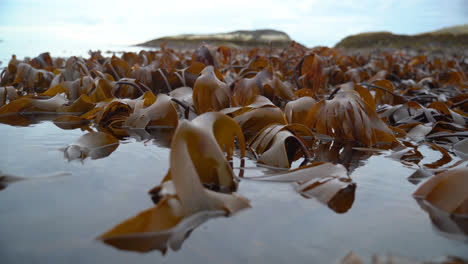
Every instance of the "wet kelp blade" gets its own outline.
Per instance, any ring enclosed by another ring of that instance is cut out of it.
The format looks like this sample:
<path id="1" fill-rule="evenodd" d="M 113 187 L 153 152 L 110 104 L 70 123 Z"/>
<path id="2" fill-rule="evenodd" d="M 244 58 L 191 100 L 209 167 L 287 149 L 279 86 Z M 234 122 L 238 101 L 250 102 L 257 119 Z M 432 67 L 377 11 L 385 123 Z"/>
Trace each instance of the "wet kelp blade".
<path id="1" fill-rule="evenodd" d="M 417 202 L 422 209 L 427 212 L 432 224 L 440 231 L 444 233 L 455 235 L 462 235 L 459 237 L 463 240 L 467 238 L 463 236 L 468 236 L 468 221 L 466 216 L 462 216 L 454 214 L 449 213 L 445 211 L 434 206 L 428 202 L 420 199 L 416 199 Z M 457 239 L 457 236 L 453 237 Z"/>
<path id="2" fill-rule="evenodd" d="M 230 106 L 230 102 L 231 98 L 230 91 L 228 85 L 221 80 L 216 76 L 215 69 L 211 66 L 207 66 L 201 73 L 200 77 L 198 77 L 194 85 L 193 92 L 193 100 L 194 106 L 196 110 L 199 114 L 211 111 L 218 111 L 222 109 Z"/>
<path id="3" fill-rule="evenodd" d="M 182 164 L 191 163 L 196 170 L 196 176 L 203 184 L 216 185 L 220 188 L 226 190 L 236 190 L 237 184 L 232 169 L 226 158 L 230 159 L 234 153 L 236 138 L 238 143 L 241 157 L 245 156 L 245 140 L 239 125 L 231 118 L 223 114 L 215 112 L 209 112 L 199 116 L 191 122 L 185 121 L 176 130 L 171 147 L 171 166 L 170 174 L 179 170 L 181 166 L 173 166 L 172 164 Z M 177 150 L 174 150 L 174 146 L 184 146 Z"/>
<path id="4" fill-rule="evenodd" d="M 451 169 L 433 176 L 416 190 L 413 195 L 417 199 L 424 200 L 433 206 L 448 213 L 451 213 L 462 216 L 468 216 L 468 167 L 463 168 Z"/>
<path id="5" fill-rule="evenodd" d="M 64 94 L 58 94 L 53 97 L 45 99 L 43 98 L 37 98 L 29 96 L 24 96 L 16 99 L 7 104 L 3 105 L 0 109 L 0 116 L 2 116 L 27 112 L 55 112 L 63 106 L 68 102 Z"/>
<path id="6" fill-rule="evenodd" d="M 321 202 L 328 205 L 328 207 L 338 213 L 345 213 L 351 208 L 354 201 L 356 185 L 351 179 L 334 177 L 325 177 L 318 179 L 314 179 L 301 183 L 297 183 L 295 189 L 302 195 L 307 198 L 315 198 Z"/>
<path id="7" fill-rule="evenodd" d="M 389 143 L 397 141 L 389 127 L 378 117 L 374 109 L 361 96 L 356 90 L 345 90 L 337 93 L 333 99 L 329 100 L 324 99 L 313 105 L 308 114 L 306 120 L 306 125 L 318 133 L 328 135 L 336 138 L 356 141 L 366 146 L 371 146 L 381 142 L 385 142 Z"/>
<path id="8" fill-rule="evenodd" d="M 309 165 L 303 166 L 285 173 L 264 176 L 252 177 L 247 177 L 248 179 L 262 181 L 285 182 L 303 182 L 314 179 L 319 179 L 325 177 L 341 177 L 348 178 L 347 171 L 343 165 L 339 164 L 335 164 L 328 162 L 316 162 Z"/>
<path id="9" fill-rule="evenodd" d="M 290 168 L 292 162 L 301 157 L 296 154 L 301 154 L 305 159 L 309 159 L 312 157 L 307 148 L 305 141 L 301 138 L 300 134 L 304 135 L 310 138 L 314 138 L 312 132 L 306 127 L 300 124 L 282 125 L 273 124 L 267 127 L 266 127 L 256 134 L 257 135 L 249 140 L 249 147 L 253 153 L 255 153 L 257 157 L 257 162 L 271 166 L 283 168 Z"/>
<path id="10" fill-rule="evenodd" d="M 83 160 L 88 157 L 91 157 L 91 159 L 98 159 L 106 157 L 110 155 L 117 148 L 119 144 L 119 140 L 113 136 L 107 133 L 101 132 L 90 132 L 83 135 L 76 141 L 65 148 L 64 149 L 64 155 L 69 161 L 72 160 L 79 159 Z"/>
<path id="11" fill-rule="evenodd" d="M 193 230 L 208 220 L 215 217 L 223 216 L 227 213 L 221 210 L 215 211 L 202 211 L 185 218 L 173 214 L 172 208 L 168 204 L 172 202 L 166 199 L 162 201 L 155 207 L 142 211 L 137 215 L 121 223 L 114 228 L 99 237 L 103 242 L 122 250 L 145 252 L 153 250 L 160 250 L 164 255 L 169 248 L 175 251 L 181 248 L 182 244 L 188 237 Z"/>
<path id="12" fill-rule="evenodd" d="M 171 145 L 170 164 L 170 178 L 174 184 L 175 190 L 184 210 L 184 215 L 187 216 L 200 211 L 209 210 L 224 210 L 229 213 L 233 213 L 241 209 L 249 207 L 248 200 L 234 193 L 230 194 L 218 193 L 210 191 L 204 188 L 202 184 L 211 182 L 229 189 L 235 186 L 234 175 L 232 169 L 226 159 L 214 136 L 208 130 L 198 127 L 196 122 L 182 121 L 176 131 Z M 197 160 L 194 160 L 195 157 L 201 157 Z"/>
<path id="13" fill-rule="evenodd" d="M 232 214 L 240 210 L 250 207 L 248 200 L 234 193 L 219 193 L 206 189 L 201 182 L 223 185 L 227 188 L 236 186 L 232 170 L 223 153 L 221 146 L 229 153 L 229 148 L 233 148 L 233 142 L 236 135 L 241 138 L 242 134 L 238 126 L 232 119 L 221 113 L 207 113 L 190 122 L 185 120 L 181 122 L 176 130 L 171 144 L 170 163 L 170 169 L 162 183 L 151 191 L 152 196 L 158 196 L 156 207 L 143 211 L 138 215 L 123 222 L 99 237 L 105 242 L 120 249 L 144 252 L 156 249 L 165 254 L 168 247 L 174 250 L 179 249 L 182 243 L 193 229 L 209 219 L 214 217 Z M 194 160 L 195 156 L 200 158 Z"/>
<path id="14" fill-rule="evenodd" d="M 338 213 L 344 213 L 350 209 L 354 201 L 354 195 L 356 187 L 356 184 L 348 177 L 346 168 L 340 164 L 335 164 L 327 162 L 317 162 L 312 164 L 300 167 L 294 170 L 284 173 L 274 175 L 255 177 L 249 177 L 248 179 L 264 181 L 285 182 L 293 182 L 296 191 L 306 198 L 315 198 L 322 203 L 328 205 L 328 207 Z"/>

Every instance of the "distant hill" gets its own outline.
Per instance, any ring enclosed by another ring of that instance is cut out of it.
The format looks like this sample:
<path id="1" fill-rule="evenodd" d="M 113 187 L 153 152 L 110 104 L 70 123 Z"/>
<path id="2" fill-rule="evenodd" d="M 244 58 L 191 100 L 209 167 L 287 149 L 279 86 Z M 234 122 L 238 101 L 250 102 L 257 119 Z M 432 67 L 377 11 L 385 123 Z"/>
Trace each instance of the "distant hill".
<path id="1" fill-rule="evenodd" d="M 424 49 L 435 49 L 458 48 L 468 48 L 468 25 L 462 25 L 458 26 L 450 27 L 434 31 L 415 35 L 404 35 L 394 34 L 390 32 L 375 32 L 363 33 L 349 36 L 340 41 L 340 42 L 334 46 L 338 48 L 349 49 L 385 48 L 401 48 Z"/>
<path id="2" fill-rule="evenodd" d="M 292 40 L 290 38 L 285 32 L 268 29 L 261 30 L 252 30 L 254 31 L 243 30 L 225 33 L 207 34 L 187 34 L 163 37 L 151 40 L 137 45 L 137 46 L 152 47 L 159 47 L 162 43 L 166 43 L 167 46 L 181 48 L 190 48 L 204 43 L 217 45 L 238 46 L 242 47 L 257 46 L 266 46 L 271 42 L 273 46 L 280 47 L 289 45 Z"/>
<path id="3" fill-rule="evenodd" d="M 460 34 L 468 34 L 468 24 L 466 24 L 462 25 L 455 26 L 443 28 L 442 29 L 430 32 L 427 33 L 431 34 L 442 34 L 449 33 L 457 35 Z"/>

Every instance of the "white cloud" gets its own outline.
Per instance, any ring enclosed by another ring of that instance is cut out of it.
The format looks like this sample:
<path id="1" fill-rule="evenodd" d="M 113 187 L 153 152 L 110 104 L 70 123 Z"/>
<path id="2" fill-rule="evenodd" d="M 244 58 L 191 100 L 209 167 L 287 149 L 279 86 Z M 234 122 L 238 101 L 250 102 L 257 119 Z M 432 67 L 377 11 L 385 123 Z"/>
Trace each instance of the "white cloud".
<path id="1" fill-rule="evenodd" d="M 443 3 L 435 0 L 422 1 L 370 0 L 359 1 L 353 0 L 326 1 L 312 0 L 287 1 L 269 0 L 240 0 L 225 2 L 217 0 L 175 0 L 171 1 L 115 0 L 92 1 L 88 0 L 44 0 L 40 1 L 24 0 L 2 0 L 0 8 L 0 35 L 17 38 L 25 38 L 27 34 L 44 38 L 107 44 L 133 44 L 157 37 L 185 33 L 211 33 L 245 29 L 274 28 L 286 31 L 291 37 L 307 45 L 332 45 L 347 35 L 370 30 L 387 30 L 399 33 L 411 33 L 432 30 L 435 24 L 441 27 L 468 22 L 459 7 L 460 0 L 449 0 Z"/>

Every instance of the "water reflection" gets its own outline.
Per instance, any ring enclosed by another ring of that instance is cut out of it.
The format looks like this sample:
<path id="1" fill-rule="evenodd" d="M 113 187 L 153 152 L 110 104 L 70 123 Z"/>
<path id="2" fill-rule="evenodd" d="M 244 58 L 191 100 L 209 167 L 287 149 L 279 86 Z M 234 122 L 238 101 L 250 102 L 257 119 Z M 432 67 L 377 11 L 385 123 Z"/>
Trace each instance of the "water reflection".
<path id="1" fill-rule="evenodd" d="M 120 224 L 115 228 L 99 237 L 103 242 L 116 248 L 122 250 L 142 252 L 148 252 L 154 250 L 159 250 L 164 256 L 169 248 L 175 251 L 179 250 L 186 239 L 190 236 L 191 232 L 205 222 L 212 218 L 223 216 L 227 213 L 223 211 L 203 211 L 185 218 L 166 219 L 171 217 L 171 213 L 167 211 L 169 209 L 158 206 L 141 212 L 136 216 Z"/>
<path id="2" fill-rule="evenodd" d="M 84 164 L 63 162 L 63 152 L 53 151 L 74 141 L 83 133 L 77 129 L 64 131 L 48 122 L 25 128 L 15 128 L 4 125 L 0 126 L 2 133 L 9 136 L 0 144 L 2 167 L 10 173 L 28 175 L 38 171 L 46 174 L 48 170 L 43 164 L 50 168 L 73 172 L 73 176 L 62 180 L 29 181 L 11 186 L 1 191 L 0 203 L 2 234 L 0 241 L 4 247 L 0 249 L 6 263 L 43 260 L 52 263 L 62 263 L 79 254 L 80 258 L 70 262 L 153 263 L 157 262 L 182 263 L 187 260 L 194 263 L 206 263 L 207 255 L 217 253 L 220 257 L 216 259 L 235 263 L 244 262 L 250 257 L 261 255 L 265 262 L 280 263 L 286 258 L 293 258 L 295 262 L 332 263 L 337 257 L 355 248 L 360 255 L 387 252 L 424 259 L 429 251 L 435 255 L 451 254 L 467 258 L 466 244 L 448 235 L 440 236 L 433 231 L 427 218 L 410 195 L 416 188 L 405 179 L 412 171 L 381 155 L 375 159 L 365 159 L 351 176 L 360 187 L 359 191 L 338 193 L 348 198 L 334 198 L 325 206 L 312 199 L 303 199 L 288 184 L 242 181 L 240 191 L 252 201 L 254 208 L 228 219 L 207 217 L 208 224 L 195 225 L 178 233 L 178 241 L 185 244 L 167 243 L 167 250 L 183 248 L 176 253 L 161 257 L 157 249 L 148 254 L 130 254 L 93 242 L 92 238 L 141 209 L 151 207 L 150 201 L 144 192 L 162 178 L 167 171 L 168 149 L 156 147 L 162 137 L 152 138 L 150 132 L 145 131 L 149 136 L 141 139 L 142 143 L 132 139 L 122 141 L 119 147 L 108 157 Z M 247 160 L 246 176 L 254 175 L 264 168 L 257 168 L 252 160 Z M 342 208 L 341 203 L 349 203 L 353 207 L 344 214 L 336 214 L 335 208 Z M 466 226 L 450 219 L 456 227 L 466 233 Z M 155 233 L 149 232 L 140 236 L 151 238 Z M 46 153 L 41 152 L 44 145 L 51 150 Z M 357 237 L 359 241 L 359 247 L 352 243 Z M 83 188 L 89 191 L 83 196 Z"/>
<path id="3" fill-rule="evenodd" d="M 22 115 L 16 114 L 6 114 L 8 115 L 4 115 L 0 116 L 0 123 L 9 125 L 14 126 L 28 126 L 34 123 L 30 121 L 30 120 Z"/>
<path id="4" fill-rule="evenodd" d="M 106 133 L 100 132 L 90 132 L 83 135 L 77 140 L 75 142 L 64 148 L 64 157 L 70 161 L 78 159 L 83 160 L 90 156 L 92 160 L 93 159 L 100 159 L 108 156 L 118 148 L 119 144 L 119 140 L 111 135 Z"/>
<path id="5" fill-rule="evenodd" d="M 172 138 L 176 129 L 172 127 L 150 127 L 145 129 L 135 129 L 127 128 L 126 130 L 130 137 L 137 139 L 137 141 L 151 140 L 157 146 L 165 148 L 170 148 Z"/>
<path id="6" fill-rule="evenodd" d="M 310 200 L 303 199 L 296 193 L 291 192 L 287 198 L 283 197 L 284 193 L 277 193 L 256 200 L 255 210 L 249 210 L 249 214 L 239 219 L 250 219 L 244 223 L 261 228 L 265 215 L 259 214 L 256 211 L 264 212 L 270 209 L 270 205 L 273 207 L 278 205 L 277 201 L 270 202 L 271 197 L 278 196 L 278 201 L 293 200 L 297 203 L 288 204 L 288 208 L 291 207 L 290 211 L 294 212 L 298 215 L 302 213 L 306 216 L 305 220 L 314 219 L 326 220 L 320 226 L 325 226 L 322 230 L 332 230 L 345 221 L 351 220 L 357 222 L 362 221 L 361 216 L 367 212 L 378 211 L 382 203 L 386 203 L 397 209 L 405 208 L 401 201 L 406 201 L 403 191 L 399 192 L 401 200 L 392 200 L 388 203 L 385 193 L 391 193 L 397 189 L 387 185 L 377 186 L 383 190 L 378 194 L 373 193 L 374 201 L 380 205 L 374 205 L 370 202 L 357 199 L 356 194 L 357 184 L 349 177 L 325 178 L 310 184 L 301 193 L 302 196 L 308 198 L 315 198 Z M 127 228 L 134 233 L 109 237 L 101 237 L 102 241 L 111 246 L 119 249 L 139 252 L 158 251 L 165 255 L 168 250 L 178 251 L 188 238 L 192 237 L 190 242 L 186 244 L 184 250 L 173 255 L 178 255 L 189 258 L 194 256 L 190 255 L 190 247 L 199 246 L 200 242 L 198 236 L 207 235 L 203 228 L 198 228 L 210 219 L 225 216 L 225 212 L 221 211 L 204 211 L 181 219 L 173 225 L 163 231 L 154 229 L 156 223 L 162 223 L 158 220 L 161 216 L 160 212 L 154 213 L 155 206 L 149 209 L 141 212 L 133 218 L 129 219 L 129 225 L 122 223 L 119 226 L 124 229 Z M 348 174 L 367 164 L 370 157 L 374 155 L 378 152 L 356 148 L 353 144 L 347 143 L 338 144 L 337 142 L 325 142 L 314 147 L 315 160 L 327 161 L 342 164 L 346 167 Z M 108 192 L 112 190 L 111 194 L 107 193 L 108 196 L 115 195 L 115 188 L 119 188 L 120 181 L 115 180 L 114 176 L 119 174 L 121 170 L 125 170 L 124 165 L 128 162 L 138 164 L 140 168 L 152 161 L 141 156 L 133 156 L 134 152 L 122 152 L 122 149 L 117 149 L 117 145 L 112 145 L 115 147 L 105 147 L 96 151 L 98 155 L 93 157 L 101 159 L 110 155 L 112 156 L 100 161 L 94 165 L 104 164 L 102 170 L 92 171 L 93 167 L 90 168 L 91 162 L 79 169 L 88 172 L 94 172 L 84 174 L 97 175 L 105 170 L 112 175 L 104 188 Z M 156 146 L 169 149 L 174 130 L 169 128 L 147 128 L 146 130 L 140 129 L 126 129 L 131 140 L 124 138 L 120 144 L 123 147 L 133 144 L 147 148 L 160 149 L 155 147 Z M 442 232 L 451 235 L 456 234 L 461 236 L 466 242 L 467 229 L 468 224 L 465 219 L 445 214 L 432 208 L 426 209 L 420 204 L 421 207 L 428 213 L 433 225 Z M 433 248 L 439 247 L 441 245 L 446 248 L 452 245 L 445 240 L 441 240 L 430 231 L 424 230 L 423 221 L 415 221 L 413 223 L 402 216 L 402 221 L 397 226 L 406 230 L 421 230 L 418 238 L 412 239 L 415 241 Z M 87 237 L 82 240 L 86 240 L 107 229 L 109 224 L 120 218 L 123 215 L 129 216 L 135 213 L 117 215 L 115 214 L 111 217 L 100 216 L 101 226 L 94 228 L 90 228 L 96 220 L 92 219 L 86 220 L 83 228 L 81 232 L 86 233 Z M 239 233 L 243 234 L 233 223 L 238 220 L 229 219 L 228 226 L 222 221 L 210 221 L 209 228 L 217 227 L 213 233 L 223 234 L 222 232 L 227 228 L 232 230 L 226 233 L 232 238 L 233 243 L 240 242 L 247 236 L 240 235 L 236 238 L 235 233 Z M 288 234 L 288 232 L 297 233 L 301 233 L 307 225 L 297 227 L 291 225 L 290 230 L 286 231 L 271 232 L 272 229 L 264 231 L 261 236 L 256 239 L 269 246 L 270 236 L 279 238 Z M 347 249 L 351 246 L 339 240 L 360 234 L 366 230 L 357 228 L 354 230 L 342 232 L 343 236 L 329 237 L 322 238 L 341 248 Z M 54 119 L 56 115 L 26 115 L 12 118 L 13 122 L 17 118 L 24 118 L 26 125 L 34 124 L 43 120 L 49 120 Z M 280 206 L 279 209 L 271 219 L 272 225 L 276 227 L 281 227 L 282 221 L 289 223 L 289 219 Z M 135 181 L 142 186 L 141 191 L 143 192 L 149 187 L 148 183 L 152 184 L 152 180 L 141 181 L 141 179 L 146 179 L 156 176 L 135 175 Z M 130 211 L 128 208 L 141 208 L 142 204 L 141 201 L 134 199 L 127 204 L 121 203 L 114 208 L 121 207 Z M 102 190 L 96 188 L 96 192 L 89 196 L 96 197 L 96 207 L 100 207 L 105 208 L 106 199 L 98 195 Z M 245 191 L 245 194 L 250 194 L 256 191 L 262 193 L 272 192 L 271 186 L 266 183 L 255 190 Z M 309 235 L 304 234 L 299 240 L 304 243 L 296 248 L 306 247 L 312 242 L 322 243 L 311 238 L 309 242 Z M 223 243 L 223 240 L 207 241 L 199 247 L 205 248 L 215 247 Z M 313 210 L 306 214 L 301 211 L 305 208 L 316 206 L 318 204 L 322 211 L 318 214 Z M 369 234 L 369 240 L 378 238 L 379 235 L 385 235 L 385 227 L 379 226 L 381 230 L 375 231 L 377 235 L 373 237 Z M 75 135 L 70 134 L 63 139 L 68 143 L 60 143 L 62 146 L 74 141 Z M 51 189 L 57 187 L 64 187 L 67 181 L 55 183 L 48 183 Z M 403 155 L 403 160 L 416 161 L 421 159 L 413 159 L 413 156 L 408 152 Z M 88 126 L 79 126 L 73 131 L 58 131 L 65 133 L 83 133 L 79 131 Z M 96 208 L 86 208 L 86 205 L 79 204 L 80 210 L 84 210 L 92 214 Z M 79 215 L 74 215 L 69 212 L 56 210 L 58 212 L 51 210 L 55 214 L 60 215 L 64 212 L 73 216 L 74 218 L 79 219 Z M 0 178 L 0 190 L 5 189 L 9 183 Z M 96 184 L 99 186 L 100 182 L 92 178 L 89 188 Z M 26 188 L 30 193 L 35 191 L 32 189 L 27 189 L 27 184 L 17 184 L 22 188 Z M 405 236 L 401 237 L 391 238 L 396 243 L 401 239 L 409 239 Z M 370 192 L 360 185 L 361 192 L 359 196 L 364 197 L 361 193 Z M 328 185 L 333 187 L 326 187 L 326 192 L 317 191 L 322 187 Z M 378 221 L 372 222 L 366 219 L 365 223 L 378 225 Z M 356 173 L 352 175 L 357 181 L 361 173 Z M 67 166 L 71 166 L 82 165 L 78 163 L 67 163 Z M 80 182 L 80 177 L 72 177 L 72 180 Z M 70 243 L 68 253 L 75 250 Z M 144 142 L 144 144 L 136 144 L 134 139 Z M 392 173 L 386 172 L 383 176 L 390 177 Z M 38 143 L 47 143 L 49 139 L 44 137 L 44 142 L 37 142 Z M 366 186 L 366 180 L 357 182 Z M 107 161 L 114 160 L 113 163 L 98 163 Z M 96 250 L 95 245 L 90 245 L 91 250 Z M 85 179 L 89 180 L 86 175 L 78 175 Z M 405 185 L 402 182 L 398 182 L 394 185 Z M 453 252 L 464 252 L 457 249 L 453 249 Z M 110 253 L 102 249 L 103 255 Z M 5 194 L 11 189 L 7 188 L 6 191 L 0 192 Z M 165 149 L 162 156 L 166 156 L 167 149 Z M 168 169 L 164 169 L 160 174 L 166 173 Z M 136 188 L 129 188 L 133 194 Z M 15 245 L 19 245 L 20 238 L 18 238 Z M 244 172 L 244 168 L 241 164 L 240 171 Z M 419 220 L 427 220 L 424 215 Z M 42 227 L 40 222 L 34 227 Z M 51 125 L 52 129 L 60 130 L 54 126 Z M 408 147 L 414 154 L 415 149 Z M 127 181 L 124 185 L 132 186 Z M 63 161 L 60 156 L 55 159 Z M 167 164 L 166 160 L 161 159 L 164 164 Z M 250 217 L 250 211 L 255 211 L 252 215 Z M 432 239 L 437 242 L 427 242 Z M 247 160 L 241 159 L 242 164 Z M 361 238 L 365 242 L 367 237 Z M 108 168 L 109 165 L 116 167 L 112 168 Z M 209 188 L 209 185 L 204 185 L 205 188 Z M 315 203 L 315 200 L 320 202 L 322 204 Z M 14 196 L 13 192 L 7 194 Z M 350 225 L 353 230 L 355 225 Z M 29 143 L 26 141 L 25 145 L 36 142 Z M 71 194 L 74 190 L 68 190 Z M 294 200 L 296 196 L 300 200 Z M 420 152 L 425 155 L 424 150 Z M 246 161 L 253 163 L 250 159 Z M 418 228 L 417 224 L 423 226 Z M 416 219 L 412 214 L 409 218 L 413 217 Z M 234 245 L 234 249 L 239 245 Z M 11 213 L 14 217 L 15 212 Z M 334 222 L 336 225 L 329 224 Z M 153 254 L 148 256 L 155 257 Z M 24 194 L 18 194 L 19 197 Z M 423 253 L 414 253 L 417 255 Z M 130 254 L 125 256 L 134 256 Z M 51 236 L 52 240 L 56 239 Z M 15 191 L 13 187 L 11 191 Z M 409 195 L 407 199 L 411 199 Z M 409 227 L 405 227 L 406 223 Z M 377 244 L 376 248 L 380 248 Z M 142 259 L 134 259 L 138 261 Z M 350 209 L 354 206 L 353 210 Z M 240 248 L 244 249 L 241 245 Z"/>
<path id="7" fill-rule="evenodd" d="M 15 182 L 24 181 L 29 180 L 27 181 L 36 180 L 49 180 L 55 178 L 72 175 L 71 174 L 70 172 L 56 172 L 44 174 L 37 175 L 19 176 L 8 174 L 2 173 L 0 170 L 0 190 L 4 190 L 10 184 Z"/>
<path id="8" fill-rule="evenodd" d="M 315 160 L 320 161 L 325 161 L 343 165 L 347 170 L 350 176 L 354 170 L 366 164 L 366 160 L 375 155 L 379 155 L 379 152 L 372 149 L 364 149 L 358 148 L 354 142 L 345 141 L 341 142 L 335 141 L 329 141 L 323 140 L 320 144 L 314 147 L 313 151 Z M 333 189 L 335 191 L 324 194 L 313 194 L 318 190 L 311 189 L 300 193 L 305 197 L 310 198 L 314 196 L 320 201 L 325 204 L 336 213 L 345 213 L 350 210 L 354 202 L 357 185 L 350 177 L 342 177 L 337 178 L 321 180 L 320 185 L 324 185 L 325 183 L 334 187 L 328 188 L 329 190 Z"/>
<path id="9" fill-rule="evenodd" d="M 78 120 L 74 121 L 70 121 L 70 120 L 65 121 L 61 121 L 59 116 L 59 118 L 54 119 L 53 123 L 58 127 L 65 130 L 71 130 L 81 128 L 82 131 L 92 131 L 89 125 L 90 121 L 88 120 L 77 117 L 75 118 Z M 76 117 L 74 116 L 66 116 L 69 117 Z"/>
<path id="10" fill-rule="evenodd" d="M 320 162 L 312 162 L 308 165 L 302 166 L 296 169 L 281 173 L 262 175 L 264 176 L 245 177 L 246 179 L 258 181 L 283 182 L 288 182 L 293 184 L 295 190 L 302 196 L 306 198 L 315 198 L 321 203 L 328 206 L 332 210 L 337 213 L 345 213 L 351 208 L 354 202 L 355 192 L 357 185 L 349 176 L 348 172 L 344 166 L 340 164 L 335 164 L 328 162 L 318 161 Z"/>
<path id="11" fill-rule="evenodd" d="M 422 199 L 415 198 L 419 205 L 423 210 L 427 212 L 432 224 L 435 228 L 443 233 L 452 235 L 449 237 L 457 239 L 462 240 L 468 243 L 468 217 L 446 212 L 433 206 L 426 201 Z"/>
<path id="12" fill-rule="evenodd" d="M 354 202 L 355 198 L 355 194 L 356 186 L 358 186 L 354 183 L 346 185 L 346 188 L 341 189 L 333 198 L 328 201 L 328 207 L 337 213 L 346 213 L 352 206 Z"/>
<path id="13" fill-rule="evenodd" d="M 368 150 L 358 149 L 354 148 L 357 147 L 356 143 L 350 142 L 325 141 L 319 145 L 314 148 L 315 160 L 320 161 L 326 161 L 341 164 L 347 169 L 350 174 L 357 168 L 366 164 L 365 161 L 369 158 L 374 155 L 378 155 L 379 153 L 374 151 Z"/>
<path id="14" fill-rule="evenodd" d="M 33 124 L 37 124 L 43 121 L 53 120 L 56 116 L 57 118 L 57 113 L 34 113 L 30 112 L 32 113 L 9 114 L 7 114 L 0 116 L 0 123 L 7 124 L 13 126 L 29 126 Z"/>

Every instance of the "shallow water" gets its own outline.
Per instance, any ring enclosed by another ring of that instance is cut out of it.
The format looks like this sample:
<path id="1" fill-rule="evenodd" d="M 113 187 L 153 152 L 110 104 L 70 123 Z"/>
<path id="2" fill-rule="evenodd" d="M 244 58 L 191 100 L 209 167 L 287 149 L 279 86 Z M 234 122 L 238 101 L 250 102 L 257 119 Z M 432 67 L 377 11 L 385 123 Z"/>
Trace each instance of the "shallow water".
<path id="1" fill-rule="evenodd" d="M 352 172 L 351 177 L 357 184 L 354 202 L 346 213 L 340 214 L 314 199 L 306 199 L 295 192 L 291 184 L 242 180 L 237 191 L 250 200 L 253 207 L 228 218 L 221 217 L 209 220 L 193 231 L 178 251 L 169 251 L 163 256 L 158 250 L 143 254 L 118 250 L 99 241 L 95 238 L 122 221 L 153 205 L 147 191 L 158 184 L 165 175 L 169 166 L 167 142 L 158 139 L 140 140 L 133 138 L 125 139 L 110 156 L 98 160 L 66 161 L 62 149 L 85 133 L 79 129 L 63 130 L 48 121 L 24 127 L 17 127 L 0 124 L 0 170 L 5 174 L 25 177 L 29 179 L 12 183 L 0 192 L 0 263 L 251 263 L 333 263 L 352 251 L 368 260 L 374 254 L 382 255 L 390 253 L 396 255 L 424 260 L 447 255 L 457 256 L 468 260 L 468 243 L 465 236 L 444 233 L 431 223 L 429 216 L 410 195 L 418 188 L 406 179 L 415 170 L 385 156 L 389 153 L 375 155 L 360 162 L 360 166 Z M 247 161 L 246 175 L 258 175 L 268 172 L 265 168 L 256 167 L 253 162 Z M 427 159 L 437 160 L 439 156 L 425 149 Z"/>
<path id="2" fill-rule="evenodd" d="M 80 56 L 88 59 L 90 50 L 95 51 L 100 50 L 104 55 L 108 56 L 114 53 L 127 52 L 134 52 L 138 53 L 143 48 L 141 47 L 126 45 L 113 45 L 109 44 L 105 45 L 101 45 L 69 41 L 42 41 L 26 40 L 14 37 L 1 39 L 0 44 L 0 69 L 7 66 L 13 54 L 14 56 L 15 54 L 18 60 L 22 60 L 27 57 L 33 58 L 44 52 L 49 52 L 54 58 L 61 57 Z M 35 45 L 30 45 L 32 41 Z M 146 48 L 147 50 L 151 50 L 151 48 Z"/>

